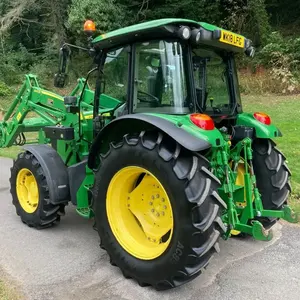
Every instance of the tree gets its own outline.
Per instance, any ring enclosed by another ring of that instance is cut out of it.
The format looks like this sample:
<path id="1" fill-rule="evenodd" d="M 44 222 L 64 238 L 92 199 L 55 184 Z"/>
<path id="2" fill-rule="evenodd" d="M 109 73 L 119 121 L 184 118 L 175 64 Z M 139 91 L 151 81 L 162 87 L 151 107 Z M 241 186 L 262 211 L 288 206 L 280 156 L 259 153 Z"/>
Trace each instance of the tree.
<path id="1" fill-rule="evenodd" d="M 233 31 L 243 34 L 252 39 L 256 46 L 262 46 L 267 42 L 268 36 L 271 30 L 269 22 L 269 17 L 266 8 L 265 0 L 223 0 L 222 4 L 224 8 L 223 13 L 223 19 L 221 23 L 223 26 Z"/>
<path id="2" fill-rule="evenodd" d="M 127 24 L 128 20 L 125 19 L 126 13 L 126 7 L 121 4 L 116 3 L 116 1 L 112 0 L 105 0 L 101 1 L 97 0 L 73 0 L 69 10 L 68 21 L 68 27 L 70 31 L 74 34 L 82 34 L 83 26 L 84 22 L 88 19 L 92 19 L 96 24 L 98 30 L 102 33 L 115 29 L 119 28 Z"/>

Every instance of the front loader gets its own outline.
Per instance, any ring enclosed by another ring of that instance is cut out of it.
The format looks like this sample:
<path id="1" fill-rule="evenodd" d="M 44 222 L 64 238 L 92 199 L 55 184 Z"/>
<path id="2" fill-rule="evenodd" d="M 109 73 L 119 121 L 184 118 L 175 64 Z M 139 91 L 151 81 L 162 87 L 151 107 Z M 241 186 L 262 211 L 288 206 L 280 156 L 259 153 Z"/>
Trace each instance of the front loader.
<path id="1" fill-rule="evenodd" d="M 267 114 L 261 112 L 245 113 L 242 109 L 235 60 L 236 53 L 254 56 L 254 50 L 249 39 L 210 24 L 183 19 L 160 19 L 123 28 L 90 39 L 88 50 L 95 65 L 86 78 L 79 79 L 76 87 L 70 95 L 63 97 L 40 88 L 35 75 L 26 75 L 26 80 L 0 125 L 0 147 L 9 147 L 15 144 L 23 145 L 24 150 L 13 163 L 10 180 L 13 203 L 22 221 L 31 227 L 44 228 L 57 223 L 65 212 L 64 208 L 69 203 L 73 204 L 80 215 L 86 218 L 94 218 L 101 242 L 100 246 L 108 252 L 111 264 L 119 267 L 126 278 L 134 278 L 141 286 L 150 285 L 159 290 L 177 287 L 197 277 L 207 266 L 214 253 L 220 251 L 219 238 L 228 239 L 233 235 L 251 234 L 255 239 L 269 241 L 272 237 L 272 227 L 279 218 L 294 223 L 298 222 L 298 217 L 287 204 L 291 188 L 289 181 L 291 175 L 284 156 L 276 147 L 274 140 L 283 136 Z M 55 85 L 63 88 L 66 77 L 66 68 L 70 44 L 62 48 L 60 70 L 55 77 Z M 26 132 L 38 132 L 38 137 L 33 145 L 24 139 Z M 96 73 L 95 89 L 91 89 L 88 82 L 91 73 Z M 89 20 L 84 27 L 89 34 L 94 34 L 94 24 Z"/>

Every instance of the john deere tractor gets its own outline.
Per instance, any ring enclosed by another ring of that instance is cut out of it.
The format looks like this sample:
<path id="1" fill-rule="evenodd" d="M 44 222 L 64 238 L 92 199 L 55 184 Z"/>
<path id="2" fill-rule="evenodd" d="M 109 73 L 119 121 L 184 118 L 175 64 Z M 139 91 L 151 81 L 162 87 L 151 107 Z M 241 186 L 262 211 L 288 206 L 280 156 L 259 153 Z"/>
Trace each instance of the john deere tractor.
<path id="1" fill-rule="evenodd" d="M 74 205 L 80 216 L 93 219 L 101 240 L 101 248 L 107 251 L 112 265 L 118 266 L 126 278 L 134 278 L 141 286 L 150 285 L 159 290 L 176 287 L 197 277 L 208 264 L 214 253 L 220 251 L 219 239 L 228 239 L 233 235 L 252 235 L 255 239 L 269 241 L 272 237 L 271 228 L 279 218 L 291 222 L 298 222 L 298 218 L 287 204 L 291 188 L 289 181 L 291 175 L 284 156 L 276 147 L 275 140 L 283 135 L 264 112 L 246 113 L 242 110 L 235 59 L 236 54 L 254 55 L 254 49 L 249 39 L 210 24 L 183 19 L 160 19 L 116 30 L 93 38 L 94 24 L 89 20 L 85 25 L 86 32 L 90 34 L 88 50 L 95 66 L 84 79 L 79 77 L 77 87 L 66 97 L 42 89 L 34 75 L 27 75 L 24 83 L 0 125 L 0 146 L 23 145 L 24 150 L 13 163 L 10 181 L 13 204 L 23 223 L 36 228 L 46 228 L 59 221 L 69 203 Z M 68 59 L 72 45 L 65 44 L 62 48 L 60 69 L 55 78 L 55 86 L 64 87 Z M 26 139 L 27 132 L 37 132 L 37 139 L 33 141 Z M 89 82 L 90 74 L 95 74 L 95 81 Z"/>

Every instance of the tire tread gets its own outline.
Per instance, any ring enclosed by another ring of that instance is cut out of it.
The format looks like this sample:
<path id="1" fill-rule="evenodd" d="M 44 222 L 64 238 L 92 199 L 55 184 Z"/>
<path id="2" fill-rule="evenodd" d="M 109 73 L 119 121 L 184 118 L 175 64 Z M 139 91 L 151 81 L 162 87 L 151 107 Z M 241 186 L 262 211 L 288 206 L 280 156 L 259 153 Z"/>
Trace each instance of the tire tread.
<path id="1" fill-rule="evenodd" d="M 193 231 L 192 236 L 196 236 L 202 233 L 202 244 L 196 239 L 196 244 L 190 245 L 188 258 L 184 266 L 178 270 L 172 277 L 158 282 L 154 280 L 149 281 L 135 277 L 135 274 L 130 273 L 115 261 L 126 278 L 133 278 L 140 284 L 150 285 L 159 290 L 169 289 L 180 285 L 189 281 L 200 274 L 207 265 L 210 259 L 214 253 L 219 252 L 218 238 L 225 233 L 226 227 L 221 218 L 221 211 L 227 207 L 225 203 L 218 194 L 217 191 L 220 185 L 220 181 L 209 171 L 209 162 L 205 158 L 198 154 L 194 154 L 189 152 L 174 141 L 171 140 L 160 132 L 149 132 L 143 131 L 138 136 L 138 138 L 125 135 L 117 148 L 113 147 L 104 155 L 100 154 L 101 163 L 109 157 L 112 152 L 124 147 L 134 147 L 140 144 L 146 151 L 156 151 L 162 162 L 173 164 L 173 171 L 178 179 L 184 183 L 187 202 L 190 207 L 191 220 L 193 215 L 202 219 L 201 223 L 192 220 L 192 225 Z M 102 248 L 108 249 L 107 245 L 112 245 L 112 242 L 106 239 L 107 236 L 101 228 L 101 224 L 97 222 L 98 232 L 100 236 Z M 95 174 L 95 183 L 94 188 L 97 187 L 97 174 Z M 93 190 L 93 195 L 97 196 L 97 191 Z"/>

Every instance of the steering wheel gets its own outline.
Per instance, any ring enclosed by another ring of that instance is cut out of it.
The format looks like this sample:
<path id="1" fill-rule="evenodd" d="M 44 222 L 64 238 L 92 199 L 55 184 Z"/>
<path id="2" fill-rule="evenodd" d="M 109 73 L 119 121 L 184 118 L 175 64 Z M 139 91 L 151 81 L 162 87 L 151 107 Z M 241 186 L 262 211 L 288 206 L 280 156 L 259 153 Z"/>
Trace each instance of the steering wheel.
<path id="1" fill-rule="evenodd" d="M 137 97 L 141 102 L 152 103 L 157 103 L 155 104 L 159 105 L 160 101 L 157 97 L 149 93 L 141 91 L 138 91 L 138 93 Z M 144 96 L 144 97 L 140 97 L 139 94 L 145 95 Z M 146 95 L 148 97 L 145 97 Z"/>

